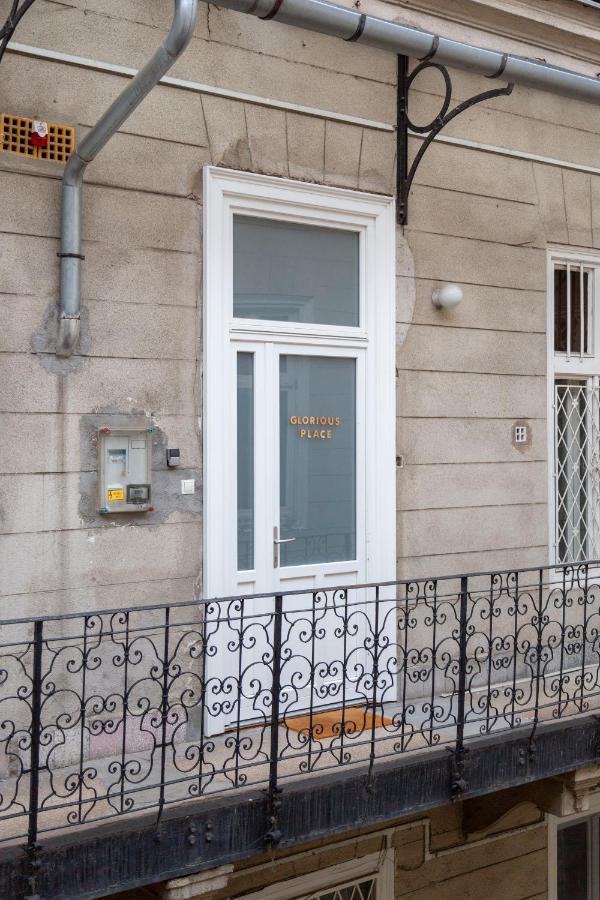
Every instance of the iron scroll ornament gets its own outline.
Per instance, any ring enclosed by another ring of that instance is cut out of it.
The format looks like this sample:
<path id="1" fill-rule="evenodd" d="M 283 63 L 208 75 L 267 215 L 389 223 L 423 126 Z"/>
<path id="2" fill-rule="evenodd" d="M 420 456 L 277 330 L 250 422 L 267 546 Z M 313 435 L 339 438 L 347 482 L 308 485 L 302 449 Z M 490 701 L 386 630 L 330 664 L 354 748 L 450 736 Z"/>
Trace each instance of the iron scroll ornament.
<path id="1" fill-rule="evenodd" d="M 450 108 L 452 96 L 452 81 L 448 70 L 444 65 L 425 58 L 408 74 L 408 59 L 404 56 L 398 56 L 398 90 L 397 123 L 398 152 L 397 159 L 397 223 L 406 226 L 408 218 L 408 198 L 416 172 L 428 148 L 446 125 L 463 112 L 477 104 L 496 97 L 511 95 L 514 85 L 510 83 L 503 87 L 482 92 Z M 408 97 L 410 88 L 419 74 L 428 69 L 434 69 L 440 72 L 444 80 L 445 94 L 441 107 L 436 117 L 424 125 L 417 125 L 410 119 L 408 111 Z M 408 140 L 409 132 L 424 136 L 424 140 L 409 168 L 408 161 Z M 494 76 L 487 76 L 493 78 L 501 77 L 504 70 L 504 64 Z"/>

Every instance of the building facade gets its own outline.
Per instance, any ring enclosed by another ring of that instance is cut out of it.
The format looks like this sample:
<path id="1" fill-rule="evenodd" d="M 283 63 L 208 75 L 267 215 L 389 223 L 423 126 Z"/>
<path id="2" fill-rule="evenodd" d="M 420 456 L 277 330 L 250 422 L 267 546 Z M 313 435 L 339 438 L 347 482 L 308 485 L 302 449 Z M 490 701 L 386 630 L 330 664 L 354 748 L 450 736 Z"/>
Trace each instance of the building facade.
<path id="1" fill-rule="evenodd" d="M 283 14 L 268 21 L 202 2 L 189 47 L 89 165 L 84 180 L 80 334 L 72 355 L 57 355 L 61 261 L 61 210 L 66 143 L 73 128 L 75 148 L 166 36 L 173 4 L 146 0 L 37 0 L 20 21 L 0 65 L 0 386 L 0 617 L 12 621 L 7 642 L 31 650 L 35 616 L 62 623 L 52 640 L 68 640 L 64 616 L 79 615 L 99 646 L 112 615 L 143 608 L 134 625 L 164 635 L 164 605 L 190 611 L 207 598 L 265 595 L 251 606 L 207 608 L 203 642 L 206 670 L 224 692 L 233 671 L 238 700 L 203 706 L 193 722 L 203 761 L 233 728 L 237 735 L 232 788 L 253 784 L 243 731 L 274 710 L 239 674 L 260 661 L 274 678 L 276 650 L 310 659 L 310 677 L 281 699 L 289 720 L 310 712 L 309 745 L 320 709 L 360 706 L 366 690 L 349 662 L 348 593 L 340 631 L 335 586 L 354 586 L 353 601 L 386 616 L 399 597 L 388 582 L 416 583 L 417 601 L 440 579 L 439 597 L 473 597 L 453 576 L 546 568 L 549 590 L 563 579 L 561 638 L 559 716 L 568 665 L 594 675 L 576 712 L 593 711 L 599 664 L 586 592 L 583 637 L 565 613 L 564 567 L 600 558 L 600 115 L 596 104 L 517 84 L 509 95 L 503 80 L 426 63 L 407 91 L 409 122 L 399 116 L 403 66 L 396 53 L 296 27 Z M 166 898 L 339 899 L 600 897 L 595 759 L 579 748 L 546 766 L 527 735 L 528 771 L 502 780 L 502 764 L 469 795 L 458 756 L 454 795 L 430 792 L 408 802 L 400 786 L 396 806 L 329 822 L 313 812 L 287 846 L 274 792 L 269 799 L 273 829 L 265 846 L 255 847 L 229 820 L 221 854 L 190 856 L 146 873 L 141 850 L 135 874 L 108 874 L 62 887 L 65 896 L 105 896 L 123 889 Z M 359 1 L 346 7 L 482 48 L 530 58 L 596 78 L 600 69 L 600 4 L 560 0 Z M 80 774 L 93 761 L 179 744 L 180 711 L 126 729 L 127 713 L 110 707 L 120 673 L 115 662 L 102 688 L 77 687 L 81 718 L 40 726 L 55 752 L 45 771 L 76 766 L 79 819 L 91 841 L 95 815 L 80 817 L 91 785 Z M 401 701 L 422 711 L 417 749 L 435 751 L 434 705 L 442 740 L 459 719 L 451 697 L 475 689 L 469 649 L 437 613 L 432 618 L 453 645 L 448 661 L 432 633 L 426 602 L 411 663 L 415 675 Z M 536 665 L 512 644 L 511 728 L 551 717 L 555 694 L 541 648 L 557 646 L 539 627 L 538 608 L 522 611 L 539 638 Z M 8 691 L 11 734 L 4 737 L 3 779 L 31 791 L 34 732 Z M 387 700 L 398 703 L 400 665 L 385 656 L 403 628 L 369 613 L 352 637 L 358 650 L 377 634 L 376 673 L 388 667 Z M 424 143 L 423 127 L 447 111 L 445 73 L 451 80 L 452 106 L 498 89 L 451 119 L 426 149 L 408 193 L 401 192 L 403 149 L 411 162 Z M 397 753 L 397 713 L 384 709 L 377 684 L 361 732 L 392 728 L 386 759 Z M 514 708 L 518 680 L 544 686 L 519 720 Z M 38 685 L 43 710 L 52 658 L 61 655 L 46 637 Z M 318 604 L 323 590 L 323 639 L 312 622 L 312 645 L 298 625 Z M 524 601 L 507 586 L 499 604 L 513 626 Z M 490 632 L 481 679 L 507 648 Z M 34 121 L 49 124 L 51 145 L 30 141 Z M 8 839 L 3 882 L 17 892 Z M 254 616 L 262 637 L 234 640 Z M 293 761 L 307 748 L 303 740 L 286 745 Z M 30 895 L 59 896 L 47 891 L 41 874 Z M 10 743 L 22 727 L 29 737 L 19 751 Z M 272 634 L 274 609 L 287 631 Z M 86 705 L 91 696 L 102 697 L 94 716 Z M 369 596 L 357 585 L 387 584 Z M 59 682 L 74 691 L 67 664 Z M 463 682 L 451 665 L 463 655 Z M 51 788 L 68 805 L 75 795 Z M 226 763 L 210 769 L 229 777 Z"/>

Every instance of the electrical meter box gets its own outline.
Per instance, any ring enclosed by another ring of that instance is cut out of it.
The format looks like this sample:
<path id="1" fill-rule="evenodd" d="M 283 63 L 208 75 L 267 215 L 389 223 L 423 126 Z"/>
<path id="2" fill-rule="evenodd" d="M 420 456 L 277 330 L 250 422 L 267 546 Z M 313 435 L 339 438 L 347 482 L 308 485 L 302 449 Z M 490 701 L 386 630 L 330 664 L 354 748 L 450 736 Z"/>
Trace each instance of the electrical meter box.
<path id="1" fill-rule="evenodd" d="M 100 512 L 104 514 L 140 512 L 149 511 L 151 502 L 151 456 L 152 446 L 151 435 L 146 429 L 114 430 L 105 427 L 99 431 L 99 474 Z"/>

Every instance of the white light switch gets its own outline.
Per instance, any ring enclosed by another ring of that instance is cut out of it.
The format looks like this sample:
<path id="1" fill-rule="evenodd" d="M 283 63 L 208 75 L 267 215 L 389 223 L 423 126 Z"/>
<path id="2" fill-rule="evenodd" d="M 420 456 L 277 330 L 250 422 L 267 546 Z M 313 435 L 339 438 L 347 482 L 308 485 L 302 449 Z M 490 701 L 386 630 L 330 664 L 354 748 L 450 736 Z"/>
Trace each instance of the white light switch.
<path id="1" fill-rule="evenodd" d="M 182 479 L 181 482 L 181 493 L 185 495 L 194 494 L 195 492 L 195 479 Z"/>

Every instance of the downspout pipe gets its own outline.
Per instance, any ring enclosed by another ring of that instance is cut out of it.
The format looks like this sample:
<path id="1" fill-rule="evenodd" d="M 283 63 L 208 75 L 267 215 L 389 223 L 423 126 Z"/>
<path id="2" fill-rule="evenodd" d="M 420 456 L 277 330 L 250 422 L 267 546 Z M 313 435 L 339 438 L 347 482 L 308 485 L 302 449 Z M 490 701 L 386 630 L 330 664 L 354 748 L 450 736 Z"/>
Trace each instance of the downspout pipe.
<path id="1" fill-rule="evenodd" d="M 82 194 L 83 178 L 87 167 L 142 101 L 172 66 L 189 44 L 195 27 L 198 9 L 198 0 L 175 0 L 175 8 L 171 27 L 163 43 L 93 127 L 67 162 L 62 178 L 62 208 L 60 250 L 60 298 L 59 321 L 56 352 L 61 357 L 71 356 L 77 342 L 80 330 L 82 239 Z"/>
<path id="2" fill-rule="evenodd" d="M 600 79 L 532 59 L 477 47 L 410 26 L 361 13 L 355 9 L 343 7 L 321 0 L 205 0 L 227 8 L 252 15 L 265 20 L 273 19 L 279 22 L 303 28 L 420 60 L 434 60 L 438 63 L 476 73 L 491 78 L 501 78 L 511 82 L 575 99 L 595 103 L 600 102 Z"/>

